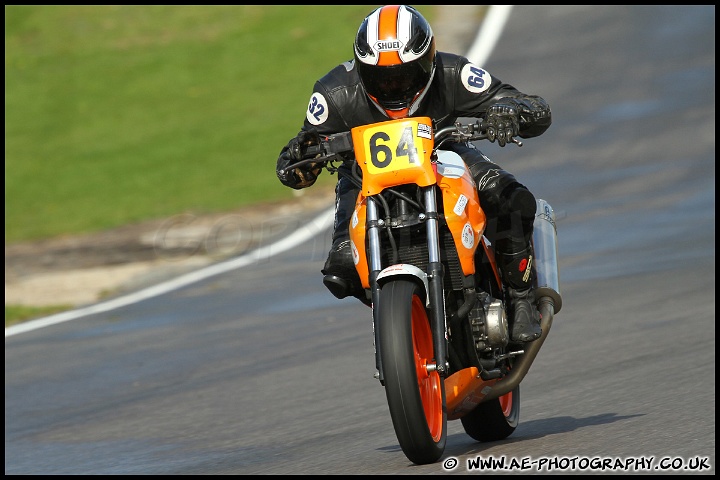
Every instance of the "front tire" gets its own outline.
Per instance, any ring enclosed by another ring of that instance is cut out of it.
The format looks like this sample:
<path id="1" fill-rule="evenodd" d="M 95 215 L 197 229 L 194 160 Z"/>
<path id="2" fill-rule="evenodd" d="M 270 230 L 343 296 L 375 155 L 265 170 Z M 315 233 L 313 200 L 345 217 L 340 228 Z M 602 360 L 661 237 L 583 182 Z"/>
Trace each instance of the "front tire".
<path id="1" fill-rule="evenodd" d="M 447 434 L 447 416 L 445 410 L 445 395 L 444 382 L 436 370 L 428 372 L 427 364 L 435 362 L 431 328 L 424 302 L 425 290 L 413 281 L 399 279 L 390 281 L 381 288 L 378 316 L 381 355 L 386 395 L 393 424 L 400 445 L 407 458 L 417 464 L 428 464 L 437 461 L 444 452 Z"/>
<path id="2" fill-rule="evenodd" d="M 466 433 L 474 439 L 480 442 L 486 442 L 502 440 L 511 435 L 519 425 L 520 403 L 519 384 L 513 390 L 498 398 L 481 403 L 470 412 L 461 418 L 461 422 Z"/>

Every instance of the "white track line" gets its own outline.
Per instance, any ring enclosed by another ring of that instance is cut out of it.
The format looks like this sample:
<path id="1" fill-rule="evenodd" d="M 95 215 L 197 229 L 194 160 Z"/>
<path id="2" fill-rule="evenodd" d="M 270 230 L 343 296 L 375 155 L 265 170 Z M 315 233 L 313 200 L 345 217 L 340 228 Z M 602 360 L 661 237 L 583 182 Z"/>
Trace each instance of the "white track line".
<path id="1" fill-rule="evenodd" d="M 5 329 L 5 337 L 64 322 L 92 314 L 112 310 L 172 291 L 216 275 L 249 265 L 286 251 L 312 238 L 331 226 L 334 219 L 334 205 L 306 225 L 299 229 L 289 236 L 267 246 L 259 248 L 249 253 L 236 258 L 215 264 L 159 284 L 124 296 L 75 310 L 63 312 L 39 319 L 15 325 Z"/>
<path id="2" fill-rule="evenodd" d="M 500 37 L 512 9 L 512 5 L 497 5 L 489 7 L 477 36 L 474 42 L 466 56 L 472 62 L 479 66 L 483 66 L 486 62 Z"/>
<path id="3" fill-rule="evenodd" d="M 105 312 L 170 292 L 207 278 L 255 263 L 285 251 L 308 240 L 328 228 L 334 220 L 334 207 L 325 211 L 307 225 L 286 238 L 237 258 L 218 263 L 127 295 L 89 306 L 44 317 L 5 328 L 5 337 L 72 320 L 96 313 Z M 511 10 L 512 6 L 490 6 L 476 38 L 466 57 L 479 66 L 485 63 L 500 36 Z"/>

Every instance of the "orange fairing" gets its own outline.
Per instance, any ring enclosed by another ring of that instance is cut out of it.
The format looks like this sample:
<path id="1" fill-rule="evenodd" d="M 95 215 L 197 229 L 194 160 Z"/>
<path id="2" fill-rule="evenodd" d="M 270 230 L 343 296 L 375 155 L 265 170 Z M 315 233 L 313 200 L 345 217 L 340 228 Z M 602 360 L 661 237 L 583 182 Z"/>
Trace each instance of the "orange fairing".
<path id="1" fill-rule="evenodd" d="M 350 231 L 351 249 L 355 266 L 362 284 L 365 289 L 370 288 L 369 281 L 369 266 L 367 258 L 365 245 L 366 231 L 366 198 L 360 193 L 357 200 L 355 209 L 351 218 L 350 227 Z"/>
<path id="2" fill-rule="evenodd" d="M 352 128 L 352 135 L 356 158 L 363 174 L 362 195 L 369 196 L 378 194 L 386 188 L 399 185 L 414 183 L 420 186 L 427 186 L 435 183 L 435 176 L 430 158 L 433 145 L 432 123 L 429 117 L 415 117 L 402 120 L 393 120 Z"/>
<path id="3" fill-rule="evenodd" d="M 439 155 L 437 166 L 437 182 L 441 189 L 443 197 L 445 219 L 452 234 L 464 275 L 471 275 L 475 273 L 474 254 L 481 242 L 486 222 L 485 216 L 479 204 L 475 183 L 460 156 L 453 152 L 441 151 Z"/>
<path id="4" fill-rule="evenodd" d="M 477 405 L 483 401 L 486 395 L 490 392 L 490 388 L 497 382 L 497 378 L 485 381 L 481 379 L 477 368 L 473 367 L 469 367 L 461 370 L 453 374 L 445 380 L 447 420 L 455 420 L 460 418 L 474 409 Z"/>

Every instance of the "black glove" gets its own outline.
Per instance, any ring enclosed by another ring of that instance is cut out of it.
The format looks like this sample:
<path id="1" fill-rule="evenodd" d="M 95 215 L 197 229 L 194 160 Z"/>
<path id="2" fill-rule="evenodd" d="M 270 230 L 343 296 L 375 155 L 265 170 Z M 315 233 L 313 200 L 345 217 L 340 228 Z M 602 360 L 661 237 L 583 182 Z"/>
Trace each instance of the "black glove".
<path id="1" fill-rule="evenodd" d="M 321 171 L 321 167 L 313 163 L 307 164 L 293 169 L 292 165 L 304 159 L 304 153 L 308 146 L 317 145 L 320 143 L 320 138 L 317 132 L 313 130 L 308 131 L 302 130 L 295 138 L 291 139 L 281 152 L 277 162 L 276 173 L 280 181 L 285 185 L 295 189 L 300 189 L 308 187 L 314 184 Z"/>
<path id="2" fill-rule="evenodd" d="M 499 146 L 503 147 L 508 143 L 512 142 L 513 137 L 517 136 L 519 132 L 519 110 L 516 103 L 509 99 L 506 101 L 492 105 L 487 109 L 486 118 L 487 137 L 489 141 L 494 142 L 497 140 Z"/>

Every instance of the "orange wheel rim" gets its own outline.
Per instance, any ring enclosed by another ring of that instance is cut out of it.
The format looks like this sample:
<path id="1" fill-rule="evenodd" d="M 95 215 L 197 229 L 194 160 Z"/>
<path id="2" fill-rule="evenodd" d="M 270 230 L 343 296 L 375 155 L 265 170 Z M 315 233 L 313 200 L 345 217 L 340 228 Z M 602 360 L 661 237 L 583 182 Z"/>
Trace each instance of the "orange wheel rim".
<path id="1" fill-rule="evenodd" d="M 434 441 L 440 441 L 443 427 L 441 379 L 437 371 L 428 372 L 427 364 L 434 361 L 433 346 L 433 341 L 427 314 L 422 300 L 417 296 L 413 296 L 412 311 L 412 327 L 415 362 L 419 391 L 430 433 Z"/>
<path id="2" fill-rule="evenodd" d="M 499 398 L 500 406 L 504 416 L 509 417 L 512 411 L 513 401 L 513 396 L 512 391 L 504 395 Z"/>

